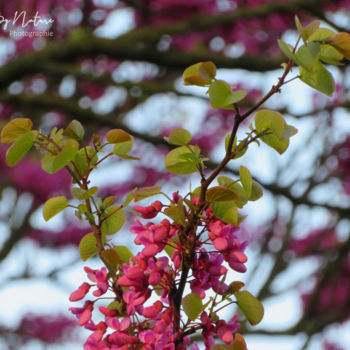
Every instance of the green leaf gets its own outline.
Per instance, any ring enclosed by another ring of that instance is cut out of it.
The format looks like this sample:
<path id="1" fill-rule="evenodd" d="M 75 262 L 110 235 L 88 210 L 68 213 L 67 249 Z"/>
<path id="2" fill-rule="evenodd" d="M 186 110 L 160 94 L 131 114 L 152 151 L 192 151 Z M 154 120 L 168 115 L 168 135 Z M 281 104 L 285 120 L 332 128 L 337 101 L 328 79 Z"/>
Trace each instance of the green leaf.
<path id="1" fill-rule="evenodd" d="M 79 200 L 85 200 L 92 197 L 98 190 L 98 187 L 94 186 L 87 190 L 77 187 L 73 187 L 71 191 L 74 197 Z"/>
<path id="2" fill-rule="evenodd" d="M 56 172 L 64 167 L 69 164 L 69 162 L 73 160 L 78 150 L 79 145 L 77 141 L 72 139 L 66 139 L 61 142 L 62 149 L 58 155 L 51 155 L 49 152 L 42 160 L 42 169 L 51 174 Z"/>
<path id="3" fill-rule="evenodd" d="M 335 47 L 337 51 L 338 51 L 343 55 L 349 60 L 350 58 L 350 34 L 346 32 L 338 32 L 333 38 L 331 45 Z"/>
<path id="4" fill-rule="evenodd" d="M 171 257 L 175 249 L 174 246 L 176 246 L 178 241 L 179 241 L 179 236 L 175 236 L 174 238 L 169 240 L 168 243 L 170 243 L 166 245 L 164 249 L 166 253 L 167 253 L 169 257 Z"/>
<path id="5" fill-rule="evenodd" d="M 250 194 L 249 200 L 251 201 L 255 201 L 262 197 L 263 193 L 263 189 L 262 187 L 257 181 L 253 180 L 252 185 L 251 196 Z"/>
<path id="6" fill-rule="evenodd" d="M 239 200 L 239 196 L 233 191 L 230 188 L 222 186 L 214 186 L 216 187 L 209 188 L 206 193 L 207 198 L 210 202 L 214 201 L 215 202 L 230 201 L 235 200 Z"/>
<path id="7" fill-rule="evenodd" d="M 24 134 L 18 139 L 11 146 L 7 151 L 6 156 L 6 164 L 11 167 L 18 163 L 27 153 L 30 150 L 34 143 L 34 139 L 35 137 L 33 133 L 34 132 L 26 132 L 28 133 Z"/>
<path id="8" fill-rule="evenodd" d="M 152 186 L 148 187 L 144 187 L 139 189 L 134 189 L 132 195 L 133 198 L 135 202 L 158 194 L 161 192 L 161 186 Z"/>
<path id="9" fill-rule="evenodd" d="M 252 178 L 250 172 L 246 167 L 242 166 L 240 166 L 240 180 L 247 195 L 247 197 L 250 197 L 252 188 Z"/>
<path id="10" fill-rule="evenodd" d="M 127 153 L 131 151 L 133 142 L 132 141 L 128 141 L 130 142 L 127 142 L 115 144 L 113 151 L 114 154 L 122 158 L 127 159 L 139 159 L 137 158 L 128 156 Z"/>
<path id="11" fill-rule="evenodd" d="M 298 60 L 298 64 L 302 66 L 310 72 L 314 70 L 316 66 L 318 61 L 318 57 L 320 50 L 320 44 L 317 42 L 310 42 L 307 46 L 305 45 L 301 46 L 298 50 L 296 54 L 296 56 Z"/>
<path id="12" fill-rule="evenodd" d="M 32 122 L 29 118 L 15 118 L 9 122 L 2 128 L 0 136 L 1 143 L 6 144 L 12 143 L 13 142 L 19 139 L 25 134 L 26 134 L 30 131 L 31 131 L 33 123 Z"/>
<path id="13" fill-rule="evenodd" d="M 81 259 L 84 261 L 88 260 L 91 257 L 97 254 L 98 252 L 96 244 L 96 239 L 93 233 L 87 233 L 81 240 L 79 244 L 79 251 Z"/>
<path id="14" fill-rule="evenodd" d="M 189 174 L 198 171 L 198 165 L 200 162 L 200 150 L 198 146 L 194 146 L 185 146 L 179 147 L 170 151 L 167 155 L 165 159 L 165 165 L 167 170 L 172 173 L 177 174 Z"/>
<path id="15" fill-rule="evenodd" d="M 164 209 L 164 214 L 166 215 L 178 224 L 183 225 L 185 224 L 185 216 L 183 208 L 183 205 L 182 207 L 171 204 L 170 207 Z"/>
<path id="16" fill-rule="evenodd" d="M 284 128 L 285 130 L 286 123 L 282 115 L 276 111 L 268 110 L 261 110 L 256 113 L 255 118 L 255 126 L 256 130 L 260 133 L 266 131 L 270 133 L 259 138 L 265 143 L 274 149 L 281 154 L 285 152 L 289 145 L 289 138 L 283 138 Z"/>
<path id="17" fill-rule="evenodd" d="M 323 63 L 318 62 L 313 72 L 310 72 L 300 66 L 299 68 L 300 74 L 300 79 L 305 83 L 315 89 L 329 96 L 334 92 L 335 88 L 335 82 L 333 77 L 328 71 L 322 64 Z"/>
<path id="18" fill-rule="evenodd" d="M 232 342 L 228 347 L 229 350 L 247 350 L 247 349 L 244 343 L 243 343 L 240 341 L 236 340 Z"/>
<path id="19" fill-rule="evenodd" d="M 213 345 L 210 349 L 211 350 L 228 350 L 230 349 L 228 345 L 222 344 L 217 344 Z"/>
<path id="20" fill-rule="evenodd" d="M 314 20 L 304 28 L 304 32 L 307 40 L 308 39 L 309 39 L 312 34 L 319 28 L 320 24 L 320 20 Z"/>
<path id="21" fill-rule="evenodd" d="M 264 314 L 264 310 L 263 306 L 259 300 L 249 292 L 247 291 L 239 291 L 235 293 L 235 295 L 237 300 L 237 304 L 240 309 L 247 319 L 251 325 L 255 325 L 259 323 L 262 319 Z"/>
<path id="22" fill-rule="evenodd" d="M 109 304 L 108 304 L 107 308 L 111 309 L 112 310 L 116 310 L 120 313 L 118 314 L 122 314 L 122 307 L 120 302 L 118 301 L 113 301 Z"/>
<path id="23" fill-rule="evenodd" d="M 217 180 L 219 184 L 219 185 L 224 186 L 229 188 L 234 192 L 235 192 L 238 197 L 238 199 L 234 201 L 234 202 L 237 207 L 241 208 L 247 203 L 248 199 L 247 195 L 243 187 L 235 181 L 225 176 L 219 176 Z"/>
<path id="24" fill-rule="evenodd" d="M 63 132 L 63 135 L 70 138 L 80 141 L 83 139 L 84 135 L 84 129 L 80 122 L 76 120 L 72 120 Z"/>
<path id="25" fill-rule="evenodd" d="M 319 58 L 321 60 L 326 63 L 336 65 L 340 65 L 342 60 L 344 56 L 333 47 L 331 45 L 327 44 L 322 44 L 320 49 Z M 333 31 L 329 29 L 323 28 L 319 28 L 310 35 L 309 40 L 312 41 L 321 41 L 328 38 L 332 38 L 337 34 Z"/>
<path id="26" fill-rule="evenodd" d="M 243 90 L 232 91 L 231 86 L 226 82 L 222 80 L 216 80 L 210 85 L 209 90 L 209 96 L 211 104 L 213 108 L 230 108 L 231 110 L 233 104 L 241 100 L 246 96 L 247 92 Z"/>
<path id="27" fill-rule="evenodd" d="M 110 143 L 115 145 L 114 150 L 113 148 L 113 153 L 119 156 L 124 157 L 126 156 L 128 152 L 132 149 L 133 140 L 133 136 L 132 136 L 123 130 L 121 129 L 111 129 L 106 135 L 106 140 Z"/>
<path id="28" fill-rule="evenodd" d="M 209 62 L 200 62 L 189 67 L 184 71 L 183 76 L 184 85 L 191 85 L 204 86 L 209 84 L 215 78 L 216 72 L 216 67 L 213 62 L 207 61 Z"/>
<path id="29" fill-rule="evenodd" d="M 233 295 L 233 294 L 237 293 L 240 289 L 244 287 L 246 285 L 243 282 L 239 281 L 234 281 L 232 282 L 231 282 L 226 290 L 224 291 L 223 296 Z"/>
<path id="30" fill-rule="evenodd" d="M 130 203 L 133 199 L 134 194 L 137 190 L 137 188 L 134 188 L 133 190 L 129 192 L 125 198 L 124 202 L 123 203 L 123 207 L 125 207 L 130 204 Z"/>
<path id="31" fill-rule="evenodd" d="M 198 294 L 194 293 L 190 293 L 183 298 L 182 303 L 182 304 L 184 311 L 188 317 L 191 321 L 194 321 L 197 317 L 203 310 L 203 306 L 202 299 Z"/>
<path id="32" fill-rule="evenodd" d="M 107 142 L 113 144 L 117 144 L 131 141 L 133 140 L 133 136 L 132 136 L 123 130 L 121 129 L 112 129 L 106 134 L 106 138 Z"/>
<path id="33" fill-rule="evenodd" d="M 114 196 L 110 196 L 106 197 L 103 201 L 103 207 L 106 208 L 113 204 L 113 203 L 116 199 L 116 197 Z M 123 205 L 124 207 L 124 204 Z"/>
<path id="34" fill-rule="evenodd" d="M 114 248 L 117 253 L 118 253 L 120 260 L 128 264 L 129 264 L 129 262 L 130 258 L 134 258 L 134 256 L 131 251 L 130 251 L 128 247 L 119 245 L 121 246 L 115 246 Z"/>
<path id="35" fill-rule="evenodd" d="M 281 50 L 285 55 L 286 57 L 295 62 L 298 60 L 296 56 L 293 54 L 292 49 L 292 48 L 282 40 L 278 40 L 278 45 Z"/>
<path id="36" fill-rule="evenodd" d="M 211 202 L 210 206 L 213 212 L 214 216 L 229 224 L 233 226 L 237 226 L 238 224 L 238 213 L 236 203 L 233 201 L 227 201 L 223 202 Z"/>
<path id="37" fill-rule="evenodd" d="M 116 267 L 121 264 L 121 260 L 116 250 L 112 248 L 108 249 L 106 249 L 101 252 L 101 255 L 104 260 L 105 261 L 110 265 L 114 267 Z"/>
<path id="38" fill-rule="evenodd" d="M 201 62 L 199 66 L 198 72 L 200 76 L 208 81 L 212 81 L 215 77 L 216 75 L 216 67 L 214 63 L 210 61 L 206 61 L 208 62 Z"/>
<path id="39" fill-rule="evenodd" d="M 68 206 L 68 203 L 66 197 L 62 196 L 58 196 L 60 197 L 55 197 L 48 199 L 44 205 L 43 212 L 43 216 L 45 220 L 46 221 L 47 221 L 56 215 Z"/>
<path id="40" fill-rule="evenodd" d="M 282 137 L 285 138 L 289 138 L 295 135 L 298 131 L 294 126 L 290 125 L 287 124 L 285 127 Z"/>
<path id="41" fill-rule="evenodd" d="M 171 132 L 168 139 L 168 143 L 170 144 L 184 146 L 188 144 L 191 140 L 191 134 L 186 130 L 181 128 L 177 128 Z"/>
<path id="42" fill-rule="evenodd" d="M 105 210 L 101 217 L 103 219 L 107 217 L 109 217 L 107 219 L 103 220 L 101 227 L 101 232 L 105 235 L 111 235 L 117 232 L 121 229 L 125 222 L 126 218 L 125 214 L 121 207 L 115 206 L 111 206 Z"/>
<path id="43" fill-rule="evenodd" d="M 84 176 L 87 174 L 90 169 L 94 167 L 98 160 L 98 157 L 96 151 L 90 146 L 86 146 L 78 151 L 75 155 L 73 160 L 76 167 L 79 173 L 79 175 Z"/>
<path id="44" fill-rule="evenodd" d="M 295 23 L 299 33 L 304 42 L 308 41 L 307 40 L 307 37 L 304 31 L 302 24 L 301 24 L 299 19 L 296 14 L 295 17 Z"/>

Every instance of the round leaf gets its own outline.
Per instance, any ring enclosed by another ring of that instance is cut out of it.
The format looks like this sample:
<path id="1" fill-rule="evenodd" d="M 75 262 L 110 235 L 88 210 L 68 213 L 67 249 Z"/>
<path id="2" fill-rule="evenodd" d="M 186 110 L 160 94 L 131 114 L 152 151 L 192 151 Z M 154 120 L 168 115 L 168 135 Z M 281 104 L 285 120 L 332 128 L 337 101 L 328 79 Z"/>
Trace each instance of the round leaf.
<path id="1" fill-rule="evenodd" d="M 13 142 L 17 140 L 23 136 L 21 135 L 27 134 L 32 128 L 33 123 L 32 122 L 29 118 L 15 118 L 4 126 L 1 131 L 0 139 L 2 144 L 8 144 Z"/>
<path id="2" fill-rule="evenodd" d="M 319 61 L 314 70 L 311 72 L 308 71 L 301 66 L 299 67 L 300 75 L 300 79 L 305 83 L 315 89 L 329 96 L 334 92 L 335 88 L 335 82 L 333 77 L 328 71 Z"/>
<path id="3" fill-rule="evenodd" d="M 138 189 L 132 191 L 132 197 L 135 202 L 155 195 L 160 193 L 161 189 L 161 186 L 152 186 L 148 187 L 145 187 Z"/>
<path id="4" fill-rule="evenodd" d="M 84 129 L 80 122 L 76 120 L 72 120 L 63 132 L 64 137 L 65 136 L 79 141 L 83 139 L 84 133 Z"/>
<path id="5" fill-rule="evenodd" d="M 68 206 L 67 200 L 65 196 L 60 196 L 58 197 L 54 197 L 49 199 L 44 205 L 43 212 L 43 216 L 45 220 L 46 221 L 47 221 L 56 215 Z"/>
<path id="6" fill-rule="evenodd" d="M 216 80 L 210 85 L 209 90 L 209 96 L 211 104 L 213 108 L 227 108 L 227 107 L 231 108 L 233 103 L 235 103 L 241 100 L 246 96 L 247 92 L 244 90 L 233 91 L 229 84 L 222 80 Z"/>
<path id="7" fill-rule="evenodd" d="M 117 252 L 120 259 L 122 261 L 128 264 L 131 257 L 132 259 L 134 256 L 131 251 L 130 251 L 128 247 L 124 246 L 115 246 L 114 248 L 116 252 Z"/>
<path id="8" fill-rule="evenodd" d="M 81 259 L 84 261 L 88 260 L 88 259 L 96 254 L 97 254 L 96 239 L 96 238 L 93 233 L 87 233 L 81 240 L 79 246 L 79 251 Z"/>
<path id="9" fill-rule="evenodd" d="M 107 208 L 104 213 L 102 217 L 103 218 L 108 217 L 102 223 L 101 228 L 101 232 L 105 235 L 111 235 L 117 232 L 121 229 L 125 222 L 126 217 L 124 212 L 120 207 L 116 206 L 112 206 L 108 208 Z"/>
<path id="10" fill-rule="evenodd" d="M 239 200 L 239 196 L 233 191 L 230 188 L 222 186 L 214 186 L 216 187 L 209 188 L 207 191 L 207 199 L 210 201 L 219 202 L 226 201 Z"/>
<path id="11" fill-rule="evenodd" d="M 261 140 L 281 154 L 285 152 L 289 145 L 289 139 L 283 137 L 284 130 L 286 125 L 286 123 L 282 115 L 276 111 L 268 110 L 261 110 L 256 113 L 255 118 L 255 127 L 258 132 L 268 132 L 268 134 L 261 136 Z"/>
<path id="12" fill-rule="evenodd" d="M 11 146 L 7 151 L 6 156 L 6 164 L 11 167 L 13 166 L 21 160 L 27 153 L 30 150 L 34 143 L 34 136 L 33 132 L 26 132 L 28 133 L 24 134 L 13 144 Z"/>
<path id="13" fill-rule="evenodd" d="M 188 144 L 191 140 L 191 135 L 187 130 L 180 128 L 176 128 L 178 129 L 174 129 L 170 134 L 168 139 L 168 143 L 170 144 L 183 146 Z"/>
<path id="14" fill-rule="evenodd" d="M 122 129 L 111 129 L 106 135 L 106 140 L 110 143 L 115 144 L 133 141 L 133 137 Z"/>
<path id="15" fill-rule="evenodd" d="M 251 201 L 255 201 L 262 197 L 263 193 L 263 189 L 261 185 L 257 182 L 254 180 L 252 181 L 252 185 L 251 194 L 249 200 Z"/>
<path id="16" fill-rule="evenodd" d="M 188 317 L 191 321 L 194 321 L 197 317 L 203 310 L 203 306 L 202 299 L 199 294 L 193 293 L 192 293 L 185 296 L 182 301 L 182 304 L 184 311 Z"/>
<path id="17" fill-rule="evenodd" d="M 173 150 L 168 153 L 165 159 L 165 165 L 167 170 L 175 174 L 189 174 L 197 171 L 197 168 L 200 161 L 199 157 L 200 153 L 200 150 L 198 146 L 183 146 L 177 148 Z"/>
<path id="18" fill-rule="evenodd" d="M 242 166 L 240 166 L 240 180 L 247 195 L 249 197 L 251 193 L 252 185 L 252 178 L 250 172 L 246 167 Z"/>
<path id="19" fill-rule="evenodd" d="M 237 300 L 237 304 L 240 309 L 247 319 L 251 325 L 255 325 L 259 323 L 262 319 L 264 314 L 264 310 L 263 306 L 259 300 L 249 292 L 247 291 L 239 291 L 235 293 L 235 295 Z"/>

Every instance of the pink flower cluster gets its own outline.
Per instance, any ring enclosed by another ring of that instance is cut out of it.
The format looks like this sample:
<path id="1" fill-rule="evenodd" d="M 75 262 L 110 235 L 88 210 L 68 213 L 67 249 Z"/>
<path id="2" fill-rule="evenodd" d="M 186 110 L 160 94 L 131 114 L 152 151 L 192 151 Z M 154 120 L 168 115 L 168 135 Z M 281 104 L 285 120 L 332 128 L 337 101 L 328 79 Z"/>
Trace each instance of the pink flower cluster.
<path id="1" fill-rule="evenodd" d="M 180 224 L 164 219 L 158 223 L 148 222 L 144 224 L 137 218 L 130 231 L 135 234 L 135 244 L 144 247 L 136 256 L 120 266 L 117 275 L 117 285 L 121 292 L 117 297 L 119 307 L 116 309 L 100 306 L 99 310 L 106 319 L 96 325 L 93 320 L 94 304 L 109 290 L 113 292 L 115 285 L 109 281 L 110 276 L 105 268 L 94 270 L 84 267 L 89 279 L 94 284 L 85 282 L 69 296 L 71 301 L 81 301 L 93 287 L 96 300 L 86 300 L 83 306 L 69 309 L 78 317 L 78 324 L 92 331 L 84 346 L 84 350 L 126 349 L 165 350 L 198 350 L 198 344 L 192 343 L 185 332 L 186 326 L 175 331 L 175 306 L 173 296 L 179 284 L 184 256 L 189 249 L 193 249 L 193 257 L 190 268 L 191 273 L 188 282 L 192 291 L 205 300 L 208 289 L 221 295 L 228 288 L 224 281 L 228 268 L 224 266 L 225 262 L 234 270 L 244 272 L 247 258 L 244 252 L 246 244 L 241 242 L 234 234 L 238 229 L 214 217 L 211 210 L 207 209 L 206 214 L 199 220 L 198 231 L 201 227 L 201 235 L 193 231 L 184 236 Z M 188 323 L 201 331 L 207 350 L 214 344 L 214 337 L 218 337 L 224 342 L 229 343 L 233 342 L 233 335 L 241 325 L 236 321 L 238 314 L 228 321 L 217 319 L 203 310 L 198 317 L 198 322 Z M 167 205 L 157 201 L 145 207 L 137 205 L 133 208 L 145 219 L 155 218 Z M 173 193 L 172 206 L 177 205 L 181 197 L 178 193 Z M 171 259 L 161 254 L 167 246 L 171 251 Z M 185 215 L 189 215 L 190 209 L 184 209 Z M 192 198 L 194 203 L 198 202 L 198 198 Z M 192 245 L 196 236 L 196 244 Z"/>

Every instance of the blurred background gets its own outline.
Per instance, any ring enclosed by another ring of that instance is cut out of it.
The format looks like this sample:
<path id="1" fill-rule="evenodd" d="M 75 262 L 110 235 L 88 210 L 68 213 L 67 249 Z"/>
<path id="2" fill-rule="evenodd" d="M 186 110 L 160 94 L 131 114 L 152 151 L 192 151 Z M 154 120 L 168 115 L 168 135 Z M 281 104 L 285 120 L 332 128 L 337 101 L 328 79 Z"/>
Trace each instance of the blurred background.
<path id="1" fill-rule="evenodd" d="M 229 110 L 212 110 L 204 88 L 183 87 L 181 77 L 184 69 L 195 62 L 211 60 L 218 66 L 218 78 L 248 90 L 248 96 L 241 104 L 242 111 L 253 105 L 276 82 L 282 71 L 280 66 L 284 59 L 276 43 L 281 38 L 294 46 L 297 39 L 294 20 L 295 13 L 305 25 L 318 18 L 324 27 L 340 31 L 350 31 L 350 0 L 344 0 L 157 0 L 20 0 L 14 1 L 0 0 L 0 128 L 11 118 L 29 117 L 36 127 L 47 133 L 53 127 L 65 127 L 71 119 L 78 119 L 87 129 L 87 142 L 96 131 L 102 136 L 111 128 L 122 128 L 135 137 L 134 155 L 142 159 L 136 162 L 112 159 L 94 173 L 93 182 L 100 187 L 99 196 L 114 195 L 120 200 L 135 187 L 162 185 L 164 192 L 171 193 L 180 188 L 183 195 L 200 182 L 198 176 L 176 176 L 165 172 L 164 157 L 168 149 L 163 137 L 178 126 L 191 130 L 193 141 L 213 160 L 208 166 L 213 168 L 223 154 L 224 137 L 231 129 L 233 114 Z M 266 312 L 263 322 L 257 327 L 242 326 L 250 350 L 350 350 L 350 196 L 350 74 L 348 60 L 343 65 L 329 68 L 336 79 L 336 91 L 330 98 L 294 80 L 266 103 L 264 107 L 278 109 L 289 123 L 300 129 L 287 152 L 281 156 L 264 146 L 252 145 L 244 157 L 232 163 L 226 173 L 234 177 L 240 164 L 247 166 L 264 188 L 264 197 L 240 213 L 248 216 L 240 230 L 240 238 L 248 241 L 248 272 L 238 276 L 264 304 Z M 53 195 L 70 195 L 70 178 L 63 170 L 51 176 L 42 171 L 37 153 L 33 152 L 12 169 L 5 165 L 6 146 L 0 146 L 0 349 L 64 349 L 73 350 L 81 349 L 85 337 L 68 311 L 68 297 L 85 279 L 77 248 L 81 237 L 90 230 L 74 218 L 74 213 L 67 210 L 48 223 L 42 221 L 42 204 Z M 135 253 L 128 227 L 133 219 L 131 214 L 124 229 L 116 235 L 116 242 L 129 245 Z M 87 262 L 92 269 L 100 266 L 99 260 Z M 290 77 L 299 74 L 295 68 Z"/>

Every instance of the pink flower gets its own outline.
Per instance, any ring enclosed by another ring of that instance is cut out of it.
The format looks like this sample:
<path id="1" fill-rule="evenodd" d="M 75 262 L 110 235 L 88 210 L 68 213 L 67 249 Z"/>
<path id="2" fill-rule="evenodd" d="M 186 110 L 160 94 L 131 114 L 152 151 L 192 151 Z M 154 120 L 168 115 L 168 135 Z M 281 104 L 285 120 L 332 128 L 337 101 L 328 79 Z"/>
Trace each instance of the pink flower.
<path id="1" fill-rule="evenodd" d="M 87 301 L 83 304 L 85 305 L 81 308 L 76 308 L 72 307 L 68 309 L 78 318 L 78 324 L 79 326 L 83 326 L 87 324 L 91 319 L 93 308 L 93 304 L 91 301 Z"/>
<path id="2" fill-rule="evenodd" d="M 108 289 L 107 268 L 103 267 L 99 270 L 94 270 L 88 267 L 84 267 L 85 272 L 88 274 L 88 278 L 93 282 L 94 282 L 98 283 L 96 285 L 98 289 L 93 292 L 94 297 L 95 296 L 100 296 L 104 294 Z"/>
<path id="3" fill-rule="evenodd" d="M 141 216 L 145 219 L 150 219 L 155 217 L 161 210 L 163 205 L 162 204 L 160 201 L 154 201 L 150 206 L 144 207 L 137 205 L 134 206 L 133 209 L 141 214 Z"/>
<path id="4" fill-rule="evenodd" d="M 89 291 L 91 287 L 92 286 L 85 282 L 75 291 L 70 295 L 69 300 L 73 302 L 76 301 L 83 299 Z"/>
<path id="5" fill-rule="evenodd" d="M 218 337 L 223 341 L 227 343 L 231 343 L 233 340 L 233 333 L 234 333 L 239 329 L 240 325 L 240 324 L 235 322 L 238 316 L 237 312 L 230 320 L 227 324 L 226 321 L 222 320 L 217 321 L 216 324 L 216 328 Z"/>

